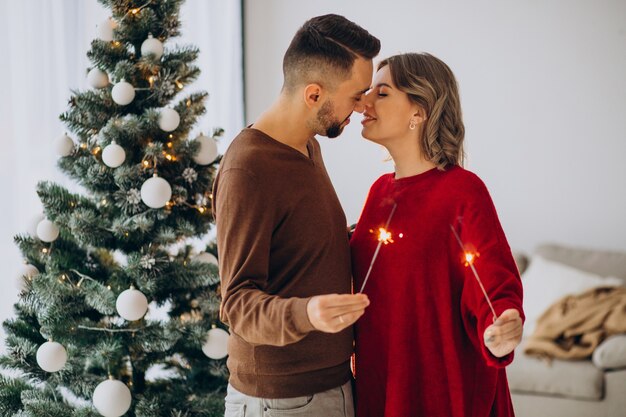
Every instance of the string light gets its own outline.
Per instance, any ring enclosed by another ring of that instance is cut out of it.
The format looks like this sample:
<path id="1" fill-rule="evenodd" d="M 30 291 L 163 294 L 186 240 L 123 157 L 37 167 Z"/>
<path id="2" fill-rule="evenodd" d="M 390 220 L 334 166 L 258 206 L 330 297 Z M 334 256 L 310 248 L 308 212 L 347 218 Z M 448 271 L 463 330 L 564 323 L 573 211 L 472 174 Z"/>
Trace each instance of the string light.
<path id="1" fill-rule="evenodd" d="M 150 76 L 148 79 L 149 84 L 150 88 L 153 88 L 154 84 L 155 78 L 154 76 Z"/>
<path id="2" fill-rule="evenodd" d="M 175 81 L 176 86 L 180 89 L 183 89 L 184 85 L 179 81 L 177 81 L 179 80 Z"/>

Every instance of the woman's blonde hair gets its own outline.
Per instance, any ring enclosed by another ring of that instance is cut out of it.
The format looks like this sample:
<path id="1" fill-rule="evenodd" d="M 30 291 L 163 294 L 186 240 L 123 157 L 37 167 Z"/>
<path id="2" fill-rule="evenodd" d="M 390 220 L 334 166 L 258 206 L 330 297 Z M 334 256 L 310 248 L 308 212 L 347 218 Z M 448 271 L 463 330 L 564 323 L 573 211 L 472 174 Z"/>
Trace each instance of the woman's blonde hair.
<path id="1" fill-rule="evenodd" d="M 427 118 L 423 126 L 420 147 L 425 158 L 434 163 L 441 171 L 452 165 L 463 166 L 464 160 L 463 144 L 465 131 L 463 122 L 457 83 L 453 73 L 443 61 L 427 53 L 409 53 L 392 56 L 379 63 L 378 70 L 388 65 L 393 82 L 397 88 L 407 94 L 410 100 L 414 102 L 424 109 Z"/>

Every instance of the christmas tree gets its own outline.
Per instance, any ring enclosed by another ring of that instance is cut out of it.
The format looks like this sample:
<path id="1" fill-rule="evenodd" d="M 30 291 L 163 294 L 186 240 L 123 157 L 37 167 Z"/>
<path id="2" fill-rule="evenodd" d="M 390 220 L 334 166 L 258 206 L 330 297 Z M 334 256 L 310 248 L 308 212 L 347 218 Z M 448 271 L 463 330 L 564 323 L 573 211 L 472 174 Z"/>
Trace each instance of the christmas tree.
<path id="1" fill-rule="evenodd" d="M 15 308 L 15 317 L 5 322 L 7 354 L 0 359 L 0 367 L 13 372 L 0 377 L 0 415 L 20 417 L 117 416 L 222 416 L 227 373 L 225 365 L 227 331 L 219 321 L 218 275 L 215 246 L 211 244 L 199 251 L 194 246 L 212 227 L 211 190 L 218 159 L 216 141 L 222 130 L 215 129 L 210 136 L 191 134 L 198 117 L 205 113 L 206 92 L 186 94 L 181 90 L 200 75 L 193 63 L 200 52 L 194 47 L 173 45 L 169 40 L 179 34 L 181 0 L 99 0 L 112 14 L 100 27 L 87 55 L 92 65 L 86 78 L 93 89 L 72 92 L 68 110 L 60 117 L 69 131 L 56 140 L 60 169 L 79 184 L 75 193 L 55 183 L 40 182 L 37 190 L 45 212 L 34 232 L 14 238 L 24 256 L 23 289 Z"/>

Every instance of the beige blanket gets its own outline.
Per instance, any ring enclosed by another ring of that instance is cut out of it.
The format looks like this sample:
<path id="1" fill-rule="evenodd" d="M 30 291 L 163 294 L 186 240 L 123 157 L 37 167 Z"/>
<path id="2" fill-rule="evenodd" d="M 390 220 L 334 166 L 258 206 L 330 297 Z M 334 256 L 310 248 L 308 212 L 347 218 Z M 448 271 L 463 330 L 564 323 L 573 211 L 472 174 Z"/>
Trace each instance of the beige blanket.
<path id="1" fill-rule="evenodd" d="M 524 349 L 526 354 L 547 358 L 576 359 L 581 359 L 590 357 L 596 347 L 606 338 L 614 334 L 626 333 L 626 288 L 622 287 L 613 288 L 595 288 L 578 295 L 567 296 L 551 306 L 538 320 L 536 329 L 527 342 Z"/>

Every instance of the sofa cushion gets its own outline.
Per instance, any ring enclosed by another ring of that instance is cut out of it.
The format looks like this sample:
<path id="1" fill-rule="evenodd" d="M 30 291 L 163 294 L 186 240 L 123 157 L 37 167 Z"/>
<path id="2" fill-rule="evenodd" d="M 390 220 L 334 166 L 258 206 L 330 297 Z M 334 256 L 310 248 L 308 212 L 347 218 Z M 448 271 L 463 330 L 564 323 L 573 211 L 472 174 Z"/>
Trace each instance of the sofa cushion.
<path id="1" fill-rule="evenodd" d="M 592 359 L 595 366 L 604 369 L 609 369 L 626 368 L 626 335 L 620 334 L 608 338 L 601 343 L 593 352 Z"/>
<path id="2" fill-rule="evenodd" d="M 604 372 L 588 360 L 578 361 L 565 361 L 556 359 L 549 362 L 525 355 L 522 348 L 517 347 L 514 361 L 506 368 L 510 390 L 515 392 L 557 396 L 588 400 L 601 400 L 604 392 Z"/>
<path id="3" fill-rule="evenodd" d="M 554 244 L 545 244 L 537 247 L 535 253 L 549 260 L 565 264 L 581 270 L 596 274 L 602 276 L 611 276 L 621 278 L 626 286 L 626 252 L 577 248 Z"/>

